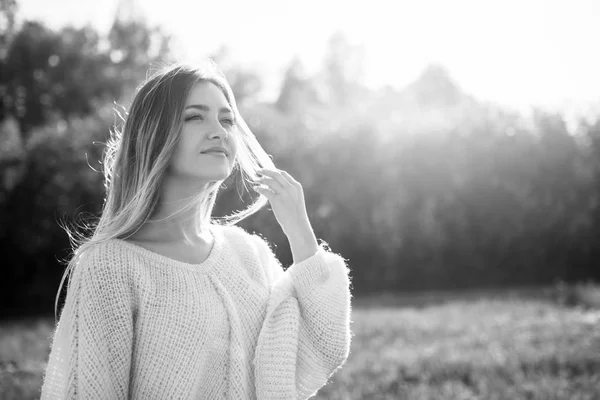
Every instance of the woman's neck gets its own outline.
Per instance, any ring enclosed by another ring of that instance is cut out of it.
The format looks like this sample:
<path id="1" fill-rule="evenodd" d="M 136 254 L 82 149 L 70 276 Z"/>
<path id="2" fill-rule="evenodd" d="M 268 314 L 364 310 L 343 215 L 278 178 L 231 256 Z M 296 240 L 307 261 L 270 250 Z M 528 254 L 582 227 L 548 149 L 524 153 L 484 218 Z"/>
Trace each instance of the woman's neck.
<path id="1" fill-rule="evenodd" d="M 202 212 L 200 203 L 188 207 L 190 202 L 206 190 L 206 183 L 186 181 L 168 176 L 161 190 L 160 199 L 153 213 L 140 229 L 138 237 L 143 237 L 152 240 L 175 242 L 188 242 L 195 243 L 204 242 L 211 237 L 208 227 L 208 222 L 199 222 Z M 184 207 L 188 208 L 182 211 Z"/>

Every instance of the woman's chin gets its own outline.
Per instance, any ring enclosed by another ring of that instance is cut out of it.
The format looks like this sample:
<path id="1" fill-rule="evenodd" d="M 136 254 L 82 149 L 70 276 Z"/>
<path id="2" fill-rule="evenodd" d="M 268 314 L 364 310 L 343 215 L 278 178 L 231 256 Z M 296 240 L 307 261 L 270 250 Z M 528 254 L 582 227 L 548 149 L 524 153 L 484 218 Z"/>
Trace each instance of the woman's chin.
<path id="1" fill-rule="evenodd" d="M 231 169 L 227 167 L 217 170 L 216 170 L 209 174 L 203 174 L 198 176 L 198 178 L 202 180 L 215 181 L 219 181 L 227 179 L 231 173 Z"/>

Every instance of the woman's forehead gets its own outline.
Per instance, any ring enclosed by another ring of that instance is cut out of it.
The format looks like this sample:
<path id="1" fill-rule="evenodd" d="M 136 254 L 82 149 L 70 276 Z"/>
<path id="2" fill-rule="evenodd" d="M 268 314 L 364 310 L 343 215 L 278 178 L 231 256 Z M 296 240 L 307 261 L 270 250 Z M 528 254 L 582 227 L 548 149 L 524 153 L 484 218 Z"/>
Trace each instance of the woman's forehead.
<path id="1" fill-rule="evenodd" d="M 208 106 L 211 108 L 221 108 L 225 107 L 229 108 L 228 102 L 223 92 L 220 87 L 213 83 L 208 81 L 200 81 L 195 84 L 189 94 L 186 102 L 186 106 L 203 104 Z"/>

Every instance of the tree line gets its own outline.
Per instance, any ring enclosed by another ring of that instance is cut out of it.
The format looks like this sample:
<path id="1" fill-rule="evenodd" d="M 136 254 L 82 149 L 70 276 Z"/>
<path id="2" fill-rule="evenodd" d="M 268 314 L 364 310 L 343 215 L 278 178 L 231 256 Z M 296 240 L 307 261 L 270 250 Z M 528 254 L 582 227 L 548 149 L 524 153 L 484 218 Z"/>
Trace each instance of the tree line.
<path id="1" fill-rule="evenodd" d="M 299 59 L 291 60 L 282 77 L 279 93 L 274 101 L 257 100 L 262 87 L 260 72 L 241 68 L 225 47 L 213 55 L 230 80 L 244 117 L 277 166 L 290 172 L 304 187 L 308 212 L 317 236 L 350 261 L 355 296 L 374 292 L 497 286 L 541 285 L 599 279 L 600 231 L 600 118 L 581 121 L 575 130 L 568 129 L 563 116 L 538 110 L 530 117 L 478 100 L 463 91 L 443 66 L 431 65 L 413 83 L 404 88 L 370 89 L 362 81 L 362 49 L 349 43 L 341 33 L 329 38 L 327 52 L 318 71 L 308 74 Z M 0 33 L 0 243 L 7 275 L 0 282 L 0 299 L 5 305 L 2 314 L 51 313 L 64 265 L 58 261 L 70 255 L 69 239 L 57 222 L 100 215 L 104 191 L 99 161 L 119 104 L 126 105 L 136 85 L 145 77 L 149 67 L 172 60 L 170 36 L 138 19 L 116 17 L 109 33 L 102 34 L 89 27 L 51 29 L 38 21 L 15 22 L 18 9 L 14 0 L 3 0 L 0 5 L 7 21 Z M 264 233 L 276 246 L 276 253 L 286 267 L 292 262 L 289 246 L 272 213 L 264 210 L 240 224 L 249 230 Z M 217 215 L 225 215 L 244 206 L 251 194 L 240 192 L 239 182 L 232 176 L 216 205 Z"/>

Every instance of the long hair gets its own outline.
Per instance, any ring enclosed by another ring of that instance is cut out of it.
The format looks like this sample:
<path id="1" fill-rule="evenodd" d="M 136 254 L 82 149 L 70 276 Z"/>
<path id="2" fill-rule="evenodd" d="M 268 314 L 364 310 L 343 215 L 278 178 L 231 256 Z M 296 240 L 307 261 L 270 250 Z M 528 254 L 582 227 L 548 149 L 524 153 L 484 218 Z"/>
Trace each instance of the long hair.
<path id="1" fill-rule="evenodd" d="M 236 135 L 238 150 L 232 173 L 239 171 L 244 188 L 248 189 L 245 183 L 256 179 L 258 167 L 275 168 L 272 160 L 259 143 L 239 113 L 232 90 L 220 68 L 209 59 L 198 65 L 176 63 L 162 68 L 149 76 L 136 90 L 128 112 L 123 115 L 117 112 L 123 123 L 120 130 L 116 125 L 112 130 L 102 158 L 105 194 L 101 215 L 97 222 L 83 227 L 93 232 L 89 236 L 65 226 L 61 226 L 68 234 L 72 249 L 72 254 L 62 278 L 55 301 L 55 319 L 58 301 L 65 277 L 69 276 L 84 253 L 94 245 L 114 238 L 123 239 L 133 235 L 152 215 L 158 204 L 161 185 L 182 131 L 184 110 L 187 97 L 196 83 L 206 81 L 215 84 L 223 93 L 234 115 L 235 124 L 232 133 Z M 234 225 L 257 212 L 267 203 L 266 197 L 260 195 L 245 209 L 219 219 L 210 217 L 223 180 L 208 183 L 206 192 L 191 198 L 174 215 L 196 207 L 199 211 L 195 216 L 196 228 L 202 224 Z"/>

